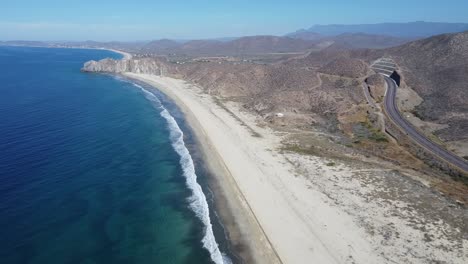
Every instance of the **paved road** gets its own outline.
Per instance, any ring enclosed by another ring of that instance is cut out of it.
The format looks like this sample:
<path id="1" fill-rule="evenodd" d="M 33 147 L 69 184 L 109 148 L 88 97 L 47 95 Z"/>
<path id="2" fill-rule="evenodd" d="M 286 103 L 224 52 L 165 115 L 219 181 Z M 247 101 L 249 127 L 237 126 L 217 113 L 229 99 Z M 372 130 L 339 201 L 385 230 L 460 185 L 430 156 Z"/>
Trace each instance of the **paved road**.
<path id="1" fill-rule="evenodd" d="M 428 139 L 422 134 L 412 125 L 405 119 L 401 115 L 397 107 L 396 100 L 396 94 L 397 86 L 393 79 L 388 77 L 384 77 L 386 81 L 388 87 L 386 93 L 384 102 L 384 106 L 385 110 L 391 119 L 401 128 L 405 131 L 405 133 L 418 143 L 442 159 L 463 170 L 468 173 L 468 161 L 467 161 L 451 152 L 445 149 L 439 145 Z"/>

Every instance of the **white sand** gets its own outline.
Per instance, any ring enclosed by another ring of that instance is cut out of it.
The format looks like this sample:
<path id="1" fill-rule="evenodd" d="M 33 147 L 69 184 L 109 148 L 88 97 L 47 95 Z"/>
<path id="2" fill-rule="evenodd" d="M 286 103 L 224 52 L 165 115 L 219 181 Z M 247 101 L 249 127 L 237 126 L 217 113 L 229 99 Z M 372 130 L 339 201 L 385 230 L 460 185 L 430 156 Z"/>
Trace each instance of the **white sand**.
<path id="1" fill-rule="evenodd" d="M 255 234 L 250 246 L 262 253 L 254 254 L 255 263 L 379 263 L 424 263 L 434 255 L 453 263 L 462 263 L 459 258 L 450 259 L 450 255 L 444 254 L 431 245 L 420 243 L 418 230 L 414 231 L 405 221 L 395 221 L 389 228 L 394 228 L 404 235 L 409 234 L 408 242 L 402 241 L 399 235 L 388 240 L 386 234 L 382 237 L 369 235 L 369 230 L 360 224 L 365 222 L 379 230 L 388 226 L 387 217 L 383 207 L 393 210 L 395 206 L 384 203 L 371 207 L 366 187 L 358 181 L 355 173 L 344 167 L 331 168 L 326 166 L 326 159 L 314 158 L 307 167 L 302 167 L 296 163 L 305 158 L 283 155 L 278 153 L 280 137 L 268 129 L 255 126 L 253 118 L 239 111 L 234 111 L 247 124 L 263 137 L 254 137 L 249 129 L 198 88 L 183 81 L 166 77 L 127 73 L 126 76 L 151 84 L 173 99 L 185 113 L 188 121 L 203 145 L 209 159 L 220 159 L 226 173 L 216 171 L 216 176 L 234 190 L 239 189 L 241 202 L 246 203 L 243 209 L 233 213 L 235 218 L 247 214 L 253 213 L 259 226 L 252 225 L 248 230 L 259 229 L 248 233 Z M 297 175 L 297 169 L 306 170 L 310 178 Z M 346 204 L 352 204 L 351 213 L 343 209 Z M 337 201 L 344 205 L 338 206 Z"/>

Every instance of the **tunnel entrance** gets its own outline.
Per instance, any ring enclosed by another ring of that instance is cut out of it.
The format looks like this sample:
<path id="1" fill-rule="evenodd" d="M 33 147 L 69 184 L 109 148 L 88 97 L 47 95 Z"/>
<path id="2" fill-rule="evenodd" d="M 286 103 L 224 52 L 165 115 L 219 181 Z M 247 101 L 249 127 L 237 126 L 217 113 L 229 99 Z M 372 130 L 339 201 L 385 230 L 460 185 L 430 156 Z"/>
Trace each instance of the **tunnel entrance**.
<path id="1" fill-rule="evenodd" d="M 390 79 L 391 78 L 396 82 L 397 86 L 400 86 L 401 76 L 396 72 L 398 71 L 392 71 L 394 72 L 390 75 Z"/>

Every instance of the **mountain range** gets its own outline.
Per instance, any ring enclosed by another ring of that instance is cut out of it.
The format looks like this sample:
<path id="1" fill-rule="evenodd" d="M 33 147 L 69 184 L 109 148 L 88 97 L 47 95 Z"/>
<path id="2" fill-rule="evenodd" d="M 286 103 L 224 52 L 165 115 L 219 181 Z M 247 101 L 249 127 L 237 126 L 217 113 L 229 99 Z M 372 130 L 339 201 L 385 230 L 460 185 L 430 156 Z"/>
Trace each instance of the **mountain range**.
<path id="1" fill-rule="evenodd" d="M 0 45 L 47 46 L 106 48 L 118 49 L 141 54 L 164 55 L 209 56 L 232 56 L 280 53 L 305 53 L 324 49 L 330 46 L 339 47 L 343 49 L 380 49 L 398 46 L 417 39 L 439 34 L 457 32 L 468 30 L 468 24 L 458 23 L 411 22 L 409 23 L 392 23 L 349 25 L 316 25 L 308 29 L 304 29 L 282 36 L 267 36 L 263 35 L 224 39 L 180 40 L 161 39 L 152 41 L 126 42 L 115 41 L 111 42 L 97 42 L 93 41 L 73 42 L 50 42 L 28 41 L 16 41 L 0 42 Z"/>
<path id="2" fill-rule="evenodd" d="M 318 38 L 322 36 L 334 36 L 346 33 L 361 33 L 375 35 L 384 35 L 402 38 L 407 38 L 411 39 L 428 37 L 439 34 L 460 32 L 468 30 L 468 23 L 449 23 L 416 21 L 418 22 L 398 23 L 389 23 L 367 24 L 343 25 L 338 24 L 328 25 L 315 25 L 307 29 L 302 29 L 286 35 L 292 37 L 313 38 Z"/>

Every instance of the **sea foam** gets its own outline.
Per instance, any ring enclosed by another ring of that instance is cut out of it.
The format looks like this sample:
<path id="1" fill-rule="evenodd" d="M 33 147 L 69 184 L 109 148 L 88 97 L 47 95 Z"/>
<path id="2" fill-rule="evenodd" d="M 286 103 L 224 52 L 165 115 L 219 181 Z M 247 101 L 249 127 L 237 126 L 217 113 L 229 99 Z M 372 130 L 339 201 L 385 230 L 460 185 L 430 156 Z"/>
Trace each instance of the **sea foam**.
<path id="1" fill-rule="evenodd" d="M 195 213 L 198 218 L 202 221 L 205 227 L 205 233 L 202 241 L 203 247 L 208 250 L 213 261 L 217 264 L 225 263 L 228 264 L 233 263 L 226 255 L 221 252 L 215 239 L 209 213 L 209 209 L 206 197 L 197 181 L 197 177 L 193 161 L 183 139 L 183 132 L 172 115 L 166 109 L 155 95 L 138 84 L 133 84 L 137 87 L 141 89 L 150 101 L 157 102 L 162 110 L 160 114 L 167 122 L 170 133 L 171 144 L 180 157 L 180 163 L 188 188 L 192 191 L 192 195 L 189 199 L 190 207 Z"/>

